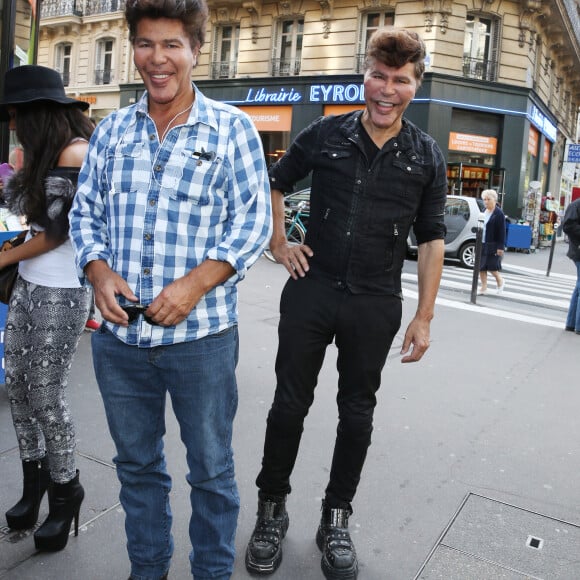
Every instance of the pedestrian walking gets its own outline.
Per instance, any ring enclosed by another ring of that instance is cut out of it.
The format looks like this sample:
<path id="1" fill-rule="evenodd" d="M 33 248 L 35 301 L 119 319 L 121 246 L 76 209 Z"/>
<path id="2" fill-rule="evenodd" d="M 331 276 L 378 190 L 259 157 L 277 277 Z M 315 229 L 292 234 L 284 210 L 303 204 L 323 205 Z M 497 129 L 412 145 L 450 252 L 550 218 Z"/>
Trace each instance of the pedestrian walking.
<path id="1" fill-rule="evenodd" d="M 270 169 L 274 230 L 270 248 L 277 261 L 285 266 L 290 275 L 281 296 L 278 352 L 275 365 L 277 385 L 267 424 L 261 471 L 257 477 L 258 507 L 256 524 L 246 550 L 246 568 L 252 574 L 271 574 L 282 561 L 282 541 L 290 524 L 285 502 L 291 491 L 290 478 L 298 452 L 304 420 L 313 401 L 315 389 L 327 346 L 334 341 L 338 349 L 338 425 L 329 481 L 322 504 L 322 514 L 315 541 L 322 552 L 321 567 L 327 579 L 356 579 L 359 561 L 347 525 L 371 438 L 373 415 L 383 367 L 389 350 L 402 321 L 401 271 L 406 251 L 406 239 L 412 224 L 418 241 L 419 300 L 416 314 L 406 330 L 402 347 L 403 363 L 419 361 L 429 347 L 430 326 L 443 265 L 445 225 L 444 210 L 447 189 L 446 162 L 435 141 L 402 116 L 422 82 L 426 46 L 416 33 L 401 29 L 381 28 L 369 39 L 364 72 L 365 110 L 321 118 L 302 131 L 279 161 Z M 304 245 L 290 246 L 285 238 L 283 193 L 290 192 L 295 183 L 312 173 L 309 225 Z"/>
<path id="2" fill-rule="evenodd" d="M 4 94 L 0 102 L 0 119 L 8 120 L 23 150 L 23 164 L 4 186 L 4 199 L 11 212 L 25 217 L 29 227 L 24 244 L 0 254 L 0 268 L 19 262 L 19 274 L 10 298 L 4 338 L 7 389 L 22 462 L 23 476 L 23 494 L 21 500 L 5 513 L 8 527 L 16 530 L 31 528 L 36 525 L 41 501 L 48 488 L 49 516 L 34 533 L 35 546 L 38 550 L 57 551 L 66 547 L 73 518 L 77 535 L 79 512 L 84 494 L 75 460 L 75 430 L 66 396 L 67 384 L 72 360 L 87 318 L 93 292 L 79 283 L 72 246 L 69 239 L 68 214 L 75 191 L 78 174 L 93 128 L 84 111 L 89 105 L 66 96 L 61 76 L 57 71 L 36 65 L 25 65 L 7 71 L 4 80 Z"/>
<path id="3" fill-rule="evenodd" d="M 116 453 L 114 460 L 121 485 L 120 500 L 125 513 L 125 530 L 133 580 L 156 580 L 167 577 L 173 550 L 170 496 L 172 481 L 166 467 L 163 445 L 166 395 L 170 396 L 186 452 L 191 508 L 189 532 L 191 573 L 197 579 L 228 580 L 233 572 L 235 535 L 239 506 L 231 440 L 237 401 L 236 368 L 238 353 L 237 285 L 262 252 L 271 234 L 270 194 L 265 158 L 258 132 L 247 115 L 235 107 L 207 99 L 190 80 L 205 38 L 208 10 L 205 0 L 130 0 L 125 9 L 135 64 L 147 89 L 137 103 L 108 115 L 97 127 L 80 174 L 78 192 L 69 219 L 80 272 L 94 288 L 96 303 L 104 322 L 91 336 L 95 371 Z"/>
<path id="4" fill-rule="evenodd" d="M 563 230 L 568 237 L 568 250 L 567 255 L 574 263 L 576 267 L 577 275 L 576 285 L 572 294 L 566 320 L 565 330 L 574 332 L 580 335 L 580 199 L 575 199 L 566 209 L 563 222 Z"/>
<path id="5" fill-rule="evenodd" d="M 492 189 L 488 189 L 481 192 L 481 197 L 485 205 L 483 233 L 482 240 L 483 244 L 482 247 L 480 267 L 480 278 L 481 284 L 478 294 L 483 295 L 488 292 L 488 271 L 495 278 L 497 286 L 496 290 L 497 294 L 502 294 L 505 287 L 505 282 L 501 274 L 501 262 L 505 251 L 506 231 L 506 219 L 504 213 L 497 204 L 497 193 Z"/>

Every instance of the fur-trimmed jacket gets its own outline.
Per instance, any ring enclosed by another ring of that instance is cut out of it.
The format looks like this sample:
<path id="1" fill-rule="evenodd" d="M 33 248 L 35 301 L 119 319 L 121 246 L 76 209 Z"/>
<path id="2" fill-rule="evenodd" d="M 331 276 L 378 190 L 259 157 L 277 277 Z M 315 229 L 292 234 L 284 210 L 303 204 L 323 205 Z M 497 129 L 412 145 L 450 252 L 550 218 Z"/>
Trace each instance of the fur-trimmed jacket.
<path id="1" fill-rule="evenodd" d="M 45 181 L 46 205 L 46 214 L 40 219 L 36 220 L 32 227 L 36 224 L 45 231 L 49 239 L 63 240 L 67 238 L 69 229 L 68 213 L 71 207 L 75 193 L 80 168 L 70 167 L 58 167 L 49 171 L 48 175 Z M 23 201 L 26 197 L 27 193 L 23 184 L 21 172 L 16 172 L 5 184 L 3 190 L 3 197 L 7 208 L 15 215 L 23 215 Z"/>

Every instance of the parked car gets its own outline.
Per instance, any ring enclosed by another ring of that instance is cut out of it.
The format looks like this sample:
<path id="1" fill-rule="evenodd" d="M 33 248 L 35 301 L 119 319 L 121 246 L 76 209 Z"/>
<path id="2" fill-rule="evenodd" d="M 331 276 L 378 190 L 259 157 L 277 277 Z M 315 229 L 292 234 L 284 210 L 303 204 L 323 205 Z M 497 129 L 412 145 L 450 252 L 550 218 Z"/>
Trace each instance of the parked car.
<path id="1" fill-rule="evenodd" d="M 445 257 L 458 260 L 465 268 L 473 268 L 475 263 L 475 249 L 478 218 L 485 209 L 483 202 L 480 198 L 454 195 L 448 195 L 445 207 L 445 224 L 447 228 L 445 239 Z M 417 255 L 417 243 L 412 229 L 408 239 L 408 251 L 410 255 Z"/>

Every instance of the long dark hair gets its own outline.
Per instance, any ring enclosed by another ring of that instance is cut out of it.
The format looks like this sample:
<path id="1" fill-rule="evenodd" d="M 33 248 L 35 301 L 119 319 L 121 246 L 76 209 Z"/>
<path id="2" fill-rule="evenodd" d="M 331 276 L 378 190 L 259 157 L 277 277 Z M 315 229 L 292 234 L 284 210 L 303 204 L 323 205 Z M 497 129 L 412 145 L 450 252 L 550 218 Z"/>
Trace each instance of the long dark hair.
<path id="1" fill-rule="evenodd" d="M 94 126 L 91 120 L 76 106 L 41 101 L 28 105 L 17 105 L 16 110 L 16 136 L 23 149 L 23 167 L 14 177 L 19 187 L 20 194 L 17 201 L 19 213 L 25 216 L 28 223 L 42 223 L 46 210 L 45 181 L 49 171 L 57 166 L 58 159 L 64 148 L 77 136 L 88 140 L 93 132 Z"/>

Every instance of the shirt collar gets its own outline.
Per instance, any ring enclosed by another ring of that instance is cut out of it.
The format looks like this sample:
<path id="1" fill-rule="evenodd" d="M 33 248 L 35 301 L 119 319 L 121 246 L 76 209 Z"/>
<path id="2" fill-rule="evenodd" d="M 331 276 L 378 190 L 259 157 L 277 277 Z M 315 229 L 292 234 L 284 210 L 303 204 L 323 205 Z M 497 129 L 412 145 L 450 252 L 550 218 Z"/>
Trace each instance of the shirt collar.
<path id="1" fill-rule="evenodd" d="M 198 123 L 205 124 L 217 130 L 218 126 L 215 114 L 212 108 L 208 106 L 208 101 L 201 91 L 196 87 L 195 83 L 192 83 L 195 95 L 193 107 L 185 124 L 190 125 Z M 148 94 L 146 90 L 136 104 L 136 113 L 144 116 L 148 114 Z"/>

